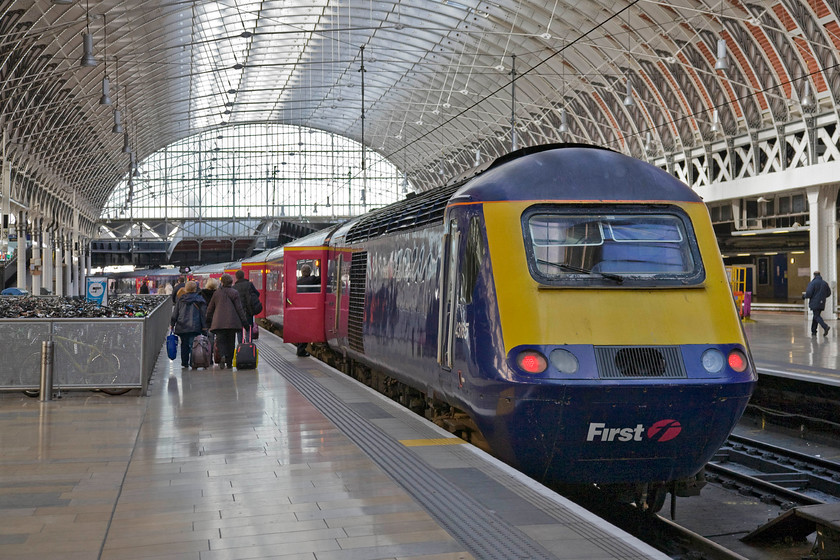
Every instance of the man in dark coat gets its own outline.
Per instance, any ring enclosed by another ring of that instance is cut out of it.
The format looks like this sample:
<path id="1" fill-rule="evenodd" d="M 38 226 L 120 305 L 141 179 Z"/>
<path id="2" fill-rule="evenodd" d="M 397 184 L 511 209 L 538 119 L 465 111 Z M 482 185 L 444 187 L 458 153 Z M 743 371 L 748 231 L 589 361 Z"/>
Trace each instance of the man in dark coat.
<path id="1" fill-rule="evenodd" d="M 236 280 L 233 286 L 239 294 L 244 309 L 248 317 L 248 325 L 252 325 L 254 316 L 258 314 L 262 309 L 259 292 L 251 281 L 245 278 L 243 270 L 240 269 L 235 272 Z M 238 343 L 242 341 L 242 331 L 238 331 L 237 338 Z"/>
<path id="2" fill-rule="evenodd" d="M 821 313 L 825 308 L 826 300 L 832 293 L 828 283 L 823 280 L 819 271 L 813 273 L 814 278 L 808 285 L 804 297 L 809 299 L 809 306 L 813 314 L 811 326 L 811 335 L 816 337 L 818 324 L 824 329 L 824 335 L 828 334 L 830 328 L 821 317 Z"/>
<path id="3" fill-rule="evenodd" d="M 185 287 L 185 276 L 180 276 L 177 281 L 174 287 L 173 286 L 172 299 L 173 303 L 176 303 L 178 298 L 177 294 L 180 289 Z"/>
<path id="4" fill-rule="evenodd" d="M 215 291 L 208 306 L 207 313 L 207 321 L 210 325 L 210 329 L 216 336 L 216 342 L 221 357 L 220 368 L 231 367 L 235 350 L 235 341 L 236 333 L 249 325 L 248 318 L 241 302 L 237 291 L 232 287 L 233 279 L 229 274 L 223 274 L 220 279 L 221 287 Z"/>
<path id="5" fill-rule="evenodd" d="M 203 297 L 197 293 L 197 284 L 193 280 L 185 284 L 186 293 L 176 302 L 169 324 L 174 328 L 174 333 L 179 336 L 181 344 L 181 363 L 183 368 L 189 367 L 193 341 L 200 334 L 207 329 L 205 318 L 207 305 Z"/>

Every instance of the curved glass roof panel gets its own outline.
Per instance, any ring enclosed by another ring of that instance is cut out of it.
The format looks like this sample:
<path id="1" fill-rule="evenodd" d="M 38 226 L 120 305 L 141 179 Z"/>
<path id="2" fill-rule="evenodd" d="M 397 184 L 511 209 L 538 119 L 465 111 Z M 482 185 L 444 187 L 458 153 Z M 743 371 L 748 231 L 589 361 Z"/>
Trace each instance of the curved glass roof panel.
<path id="1" fill-rule="evenodd" d="M 361 214 L 396 201 L 407 192 L 409 185 L 404 175 L 391 163 L 375 152 L 365 149 L 363 169 L 361 145 L 353 140 L 318 130 L 278 124 L 248 124 L 224 127 L 204 132 L 170 145 L 140 162 L 135 173 L 126 176 L 113 191 L 101 214 L 102 219 L 187 219 L 284 217 L 289 216 L 317 219 L 339 219 Z"/>

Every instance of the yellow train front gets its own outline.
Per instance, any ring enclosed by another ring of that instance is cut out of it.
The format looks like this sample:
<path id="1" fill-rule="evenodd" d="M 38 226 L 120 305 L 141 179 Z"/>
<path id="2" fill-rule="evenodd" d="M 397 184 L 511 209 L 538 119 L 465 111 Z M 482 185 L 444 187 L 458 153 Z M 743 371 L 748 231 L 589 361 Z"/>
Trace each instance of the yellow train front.
<path id="1" fill-rule="evenodd" d="M 538 479 L 546 482 L 659 485 L 693 477 L 713 455 L 739 420 L 755 384 L 756 378 L 705 205 L 689 188 L 658 168 L 610 151 L 580 146 L 527 153 L 500 164 L 463 186 L 450 201 L 445 221 L 446 255 L 441 316 L 440 363 L 450 371 L 449 395 L 470 413 L 496 454 Z"/>
<path id="2" fill-rule="evenodd" d="M 452 406 L 470 415 L 495 455 L 538 480 L 553 483 L 610 485 L 613 490 L 649 491 L 660 504 L 666 489 L 679 491 L 676 481 L 691 480 L 722 444 L 742 414 L 757 380 L 705 205 L 689 188 L 659 168 L 609 150 L 575 145 L 528 148 L 501 158 L 475 177 L 400 202 L 286 246 L 286 307 L 317 310 L 298 321 L 288 315 L 284 329 L 292 342 L 324 342 L 339 358 L 333 362 L 414 408 L 426 401 L 437 414 Z M 294 270 L 314 259 L 322 263 L 323 291 L 297 296 Z M 302 297 L 317 298 L 320 306 L 302 306 Z"/>

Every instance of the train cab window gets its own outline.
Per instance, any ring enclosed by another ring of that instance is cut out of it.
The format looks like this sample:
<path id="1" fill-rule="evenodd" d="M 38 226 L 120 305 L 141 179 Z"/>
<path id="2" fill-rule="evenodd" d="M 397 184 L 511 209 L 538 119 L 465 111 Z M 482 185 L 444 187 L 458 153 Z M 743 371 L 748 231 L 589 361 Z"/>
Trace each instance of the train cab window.
<path id="1" fill-rule="evenodd" d="M 614 207 L 577 209 L 541 207 L 527 212 L 523 217 L 523 225 L 529 256 L 529 266 L 532 276 L 542 284 L 562 286 L 641 286 L 698 284 L 702 282 L 704 274 L 698 246 L 688 217 L 678 208 L 670 208 L 666 210 L 633 208 L 619 210 Z"/>
<path id="2" fill-rule="evenodd" d="M 311 259 L 302 259 L 297 261 L 297 293 L 321 293 L 321 278 L 320 261 Z"/>

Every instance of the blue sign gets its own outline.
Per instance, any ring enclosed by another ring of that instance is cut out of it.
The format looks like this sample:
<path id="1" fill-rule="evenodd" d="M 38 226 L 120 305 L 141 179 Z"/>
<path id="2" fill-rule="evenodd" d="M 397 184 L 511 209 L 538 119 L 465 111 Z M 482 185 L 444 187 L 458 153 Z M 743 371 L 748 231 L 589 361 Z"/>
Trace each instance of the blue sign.
<path id="1" fill-rule="evenodd" d="M 100 306 L 107 305 L 107 277 L 86 277 L 86 300 L 95 303 Z"/>

